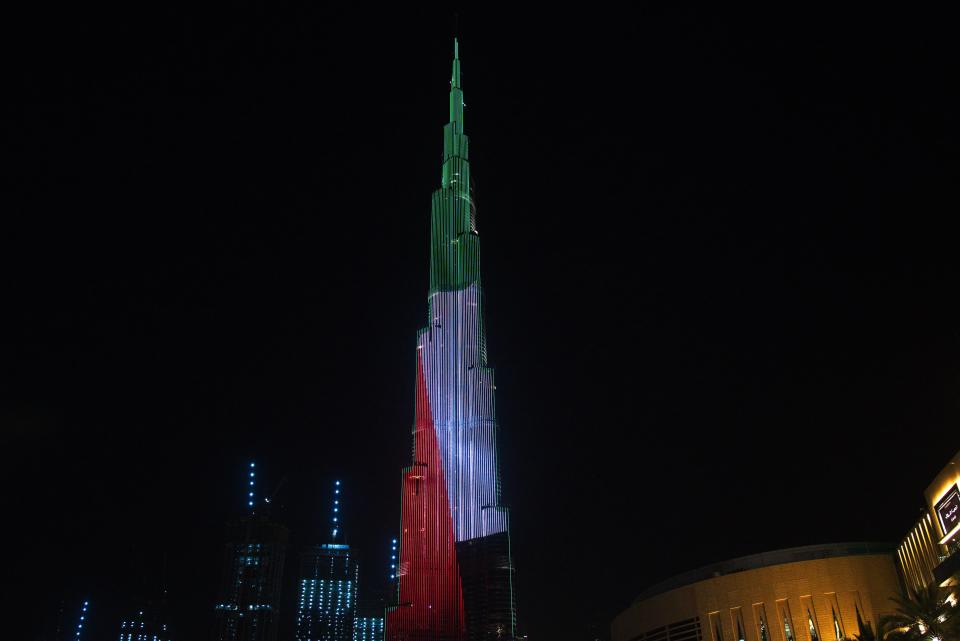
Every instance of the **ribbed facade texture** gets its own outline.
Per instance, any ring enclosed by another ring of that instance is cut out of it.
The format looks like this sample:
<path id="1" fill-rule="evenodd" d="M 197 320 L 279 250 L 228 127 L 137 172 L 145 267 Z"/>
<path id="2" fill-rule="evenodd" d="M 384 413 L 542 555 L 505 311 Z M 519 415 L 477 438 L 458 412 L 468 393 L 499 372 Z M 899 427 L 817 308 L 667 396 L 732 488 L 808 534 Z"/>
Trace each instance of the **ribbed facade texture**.
<path id="1" fill-rule="evenodd" d="M 943 559 L 936 537 L 937 533 L 930 514 L 926 513 L 911 530 L 901 543 L 897 550 L 897 556 L 900 567 L 901 573 L 908 588 L 913 591 L 922 590 L 934 581 L 933 571 Z"/>

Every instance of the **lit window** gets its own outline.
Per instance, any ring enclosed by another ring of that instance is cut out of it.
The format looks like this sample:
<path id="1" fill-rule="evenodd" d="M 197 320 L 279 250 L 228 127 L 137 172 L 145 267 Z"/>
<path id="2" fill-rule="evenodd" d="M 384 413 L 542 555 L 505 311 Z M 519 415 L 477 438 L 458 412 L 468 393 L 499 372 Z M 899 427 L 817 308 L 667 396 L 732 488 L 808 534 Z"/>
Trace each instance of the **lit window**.
<path id="1" fill-rule="evenodd" d="M 841 626 L 835 609 L 833 607 L 832 609 L 833 623 L 834 625 L 836 641 L 840 641 L 843 639 L 843 635 Z"/>
<path id="2" fill-rule="evenodd" d="M 784 627 L 784 633 L 786 641 L 795 641 L 792 629 L 789 621 L 784 613 L 783 623 Z"/>
<path id="3" fill-rule="evenodd" d="M 819 636 L 817 632 L 815 624 L 814 619 L 809 609 L 807 610 L 808 618 L 808 629 L 811 641 L 819 641 Z"/>

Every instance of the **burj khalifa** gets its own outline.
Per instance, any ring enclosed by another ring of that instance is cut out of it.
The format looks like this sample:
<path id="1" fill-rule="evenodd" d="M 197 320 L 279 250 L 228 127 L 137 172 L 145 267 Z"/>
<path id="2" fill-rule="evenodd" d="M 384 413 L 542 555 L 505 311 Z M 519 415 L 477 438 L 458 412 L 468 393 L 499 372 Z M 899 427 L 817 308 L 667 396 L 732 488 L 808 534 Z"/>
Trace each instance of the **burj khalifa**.
<path id="1" fill-rule="evenodd" d="M 480 245 L 469 163 L 469 140 L 464 131 L 464 107 L 458 46 L 455 39 L 449 102 L 449 122 L 444 126 L 441 185 L 432 195 L 427 326 L 418 332 L 416 344 L 416 397 L 413 433 L 413 462 L 403 470 L 401 536 L 396 601 L 387 609 L 385 634 L 387 641 L 514 639 L 516 635 L 516 602 L 509 530 L 509 512 L 502 504 L 492 370 L 487 363 L 479 253 Z"/>

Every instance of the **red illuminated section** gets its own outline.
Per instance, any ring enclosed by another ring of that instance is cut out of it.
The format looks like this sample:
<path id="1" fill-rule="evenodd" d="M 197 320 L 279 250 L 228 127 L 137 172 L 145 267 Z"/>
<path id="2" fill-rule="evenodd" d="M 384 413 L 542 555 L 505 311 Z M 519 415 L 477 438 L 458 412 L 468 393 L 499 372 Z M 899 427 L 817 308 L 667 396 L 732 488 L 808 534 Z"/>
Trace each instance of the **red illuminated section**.
<path id="1" fill-rule="evenodd" d="M 414 464 L 403 472 L 401 548 L 398 581 L 398 604 L 386 614 L 386 641 L 461 641 L 464 637 L 464 612 L 462 592 L 456 554 L 453 523 L 441 458 L 430 406 L 423 364 L 418 354 L 415 428 L 414 433 Z"/>

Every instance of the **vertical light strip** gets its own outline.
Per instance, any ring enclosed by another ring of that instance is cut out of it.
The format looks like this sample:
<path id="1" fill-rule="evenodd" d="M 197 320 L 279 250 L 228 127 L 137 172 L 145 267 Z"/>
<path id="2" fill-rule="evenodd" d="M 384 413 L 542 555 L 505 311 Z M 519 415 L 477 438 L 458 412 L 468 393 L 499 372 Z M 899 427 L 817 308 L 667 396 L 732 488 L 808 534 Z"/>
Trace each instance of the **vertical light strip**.
<path id="1" fill-rule="evenodd" d="M 255 486 L 255 469 L 256 465 L 255 462 L 250 462 L 249 466 L 248 481 L 248 494 L 247 498 L 248 506 L 251 512 L 254 510 L 255 500 L 255 496 L 254 492 Z"/>
<path id="2" fill-rule="evenodd" d="M 75 634 L 75 641 L 80 641 L 84 626 L 87 622 L 87 614 L 89 605 L 89 601 L 84 601 L 82 605 L 78 623 Z"/>
<path id="3" fill-rule="evenodd" d="M 398 541 L 394 538 L 391 543 L 389 570 L 389 578 L 392 583 L 396 579 L 398 559 L 397 556 L 397 547 Z"/>
<path id="4" fill-rule="evenodd" d="M 334 497 L 332 509 L 332 537 L 331 542 L 335 542 L 340 526 L 339 516 L 340 500 L 340 481 L 336 479 L 334 487 Z"/>

